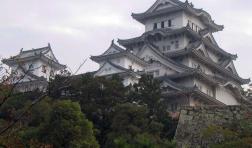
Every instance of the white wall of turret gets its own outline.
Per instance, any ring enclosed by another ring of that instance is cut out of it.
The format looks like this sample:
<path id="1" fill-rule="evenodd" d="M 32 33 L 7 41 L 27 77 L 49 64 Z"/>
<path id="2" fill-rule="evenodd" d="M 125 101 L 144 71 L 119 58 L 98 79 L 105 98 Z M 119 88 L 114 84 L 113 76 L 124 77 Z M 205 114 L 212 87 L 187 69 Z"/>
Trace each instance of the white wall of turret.
<path id="1" fill-rule="evenodd" d="M 154 29 L 154 25 L 157 24 L 156 30 L 157 29 L 163 28 L 162 27 L 162 21 L 164 24 L 164 28 L 181 28 L 179 27 L 183 26 L 183 12 L 178 12 L 167 16 L 155 17 L 157 18 L 150 19 L 145 22 L 145 30 L 146 32 L 151 31 Z M 169 19 L 171 22 L 170 26 L 169 24 Z"/>
<path id="2" fill-rule="evenodd" d="M 29 72 L 39 77 L 43 77 L 47 79 L 48 82 L 51 74 L 55 74 L 55 71 L 53 71 L 53 68 L 47 63 L 41 60 L 34 60 L 32 61 L 27 61 L 23 63 L 20 63 L 20 64 L 25 70 L 26 73 L 29 69 Z M 14 72 L 17 77 L 23 76 L 25 75 L 23 70 L 21 68 L 17 68 L 20 66 L 16 65 L 11 66 L 12 72 Z M 34 80 L 27 75 L 26 76 L 25 78 L 20 81 L 22 82 L 28 82 L 32 80 Z"/>
<path id="3" fill-rule="evenodd" d="M 151 31 L 156 29 L 167 28 L 173 28 L 173 29 L 177 28 L 181 28 L 187 26 L 188 22 L 191 28 L 197 32 L 202 29 L 205 29 L 206 27 L 198 17 L 196 17 L 193 15 L 188 14 L 184 12 L 177 12 L 166 16 L 162 16 L 147 20 L 145 23 L 145 30 L 146 32 Z"/>
<path id="4" fill-rule="evenodd" d="M 236 99 L 235 96 L 232 91 L 222 86 L 220 86 L 216 88 L 216 98 L 220 101 L 227 105 L 234 105 L 241 104 L 237 101 L 237 97 Z"/>

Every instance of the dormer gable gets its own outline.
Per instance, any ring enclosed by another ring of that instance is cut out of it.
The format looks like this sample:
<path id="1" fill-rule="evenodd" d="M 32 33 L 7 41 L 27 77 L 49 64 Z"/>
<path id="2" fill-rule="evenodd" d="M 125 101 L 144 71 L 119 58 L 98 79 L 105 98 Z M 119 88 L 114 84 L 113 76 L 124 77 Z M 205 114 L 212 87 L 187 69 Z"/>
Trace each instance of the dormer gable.
<path id="1" fill-rule="evenodd" d="M 168 8 L 175 7 L 173 6 L 178 6 L 178 4 L 171 0 L 158 0 L 154 3 L 155 4 L 151 6 L 146 12 L 146 13 L 150 13 L 161 10 Z"/>
<path id="2" fill-rule="evenodd" d="M 236 75 L 238 75 L 238 74 L 234 65 L 233 61 L 231 61 L 225 68 L 229 71 Z"/>
<path id="3" fill-rule="evenodd" d="M 105 62 L 95 74 L 95 76 L 102 76 L 114 74 L 125 72 L 129 71 L 127 70 L 129 69 L 124 68 L 109 61 Z"/>
<path id="4" fill-rule="evenodd" d="M 110 47 L 101 55 L 108 55 L 118 53 L 126 50 L 124 50 L 124 49 L 114 43 L 114 40 L 112 40 Z"/>

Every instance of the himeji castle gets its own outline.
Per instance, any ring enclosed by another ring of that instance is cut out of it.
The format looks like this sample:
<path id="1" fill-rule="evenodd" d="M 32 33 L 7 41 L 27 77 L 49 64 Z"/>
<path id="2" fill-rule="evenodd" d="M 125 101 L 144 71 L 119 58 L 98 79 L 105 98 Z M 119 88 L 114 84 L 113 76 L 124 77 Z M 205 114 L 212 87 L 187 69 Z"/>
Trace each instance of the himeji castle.
<path id="1" fill-rule="evenodd" d="M 91 59 L 100 65 L 100 69 L 94 73 L 95 76 L 108 76 L 116 74 L 122 76 L 124 85 L 128 85 L 137 83 L 142 74 L 150 74 L 161 81 L 163 98 L 169 102 L 171 109 L 181 106 L 222 105 L 236 105 L 248 103 L 246 98 L 241 93 L 242 88 L 241 85 L 248 84 L 251 80 L 241 78 L 238 74 L 234 65 L 233 61 L 237 59 L 237 55 L 229 53 L 220 47 L 214 38 L 213 33 L 224 30 L 224 27 L 215 23 L 208 12 L 201 9 L 194 8 L 193 4 L 187 1 L 183 2 L 176 0 L 157 0 L 146 12 L 137 14 L 133 13 L 132 17 L 145 26 L 145 32 L 141 35 L 137 37 L 129 39 L 118 39 L 119 46 L 113 40 L 110 47 L 101 55 L 97 56 L 92 56 Z"/>
<path id="2" fill-rule="evenodd" d="M 66 66 L 59 63 L 54 54 L 50 45 L 49 43 L 48 46 L 40 48 L 23 51 L 23 49 L 21 49 L 19 54 L 8 59 L 3 59 L 2 62 L 10 67 L 12 72 L 11 71 L 11 76 L 10 83 L 15 85 L 15 90 L 19 92 L 27 92 L 32 91 L 37 89 L 41 91 L 45 91 L 47 88 L 48 83 L 50 78 L 51 78 L 55 75 L 57 71 L 64 69 L 65 69 Z"/>

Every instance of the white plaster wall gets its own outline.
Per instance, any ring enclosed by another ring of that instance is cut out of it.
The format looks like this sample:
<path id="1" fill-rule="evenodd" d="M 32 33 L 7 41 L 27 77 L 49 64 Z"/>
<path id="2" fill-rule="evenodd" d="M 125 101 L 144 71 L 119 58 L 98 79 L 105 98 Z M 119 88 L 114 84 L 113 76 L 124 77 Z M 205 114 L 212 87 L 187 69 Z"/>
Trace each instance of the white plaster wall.
<path id="1" fill-rule="evenodd" d="M 148 73 L 153 73 L 154 75 L 154 77 L 158 77 L 166 75 L 171 75 L 176 73 L 175 71 L 170 68 L 167 67 L 159 63 L 155 63 L 151 65 L 147 67 L 146 67 L 145 71 Z"/>
<path id="2" fill-rule="evenodd" d="M 190 78 L 185 78 L 187 79 L 181 79 L 176 81 L 177 83 L 183 86 L 188 87 L 194 87 L 194 79 Z"/>
<path id="3" fill-rule="evenodd" d="M 205 74 L 212 75 L 213 75 L 213 71 L 208 67 L 207 66 L 202 64 L 196 60 L 192 58 L 189 58 L 189 67 L 194 68 L 196 67 L 194 67 L 196 63 L 197 66 L 197 64 L 200 65 L 200 66 Z"/>
<path id="4" fill-rule="evenodd" d="M 123 85 L 126 86 L 132 85 L 138 83 L 138 79 L 137 78 L 129 77 L 125 77 L 123 81 Z"/>
<path id="5" fill-rule="evenodd" d="M 183 12 L 178 12 L 165 16 L 157 17 L 146 21 L 145 24 L 145 30 L 146 32 L 154 30 L 153 29 L 154 23 L 158 23 L 158 28 L 161 28 L 161 22 L 164 21 L 165 23 L 165 28 L 168 28 L 168 20 L 172 20 L 172 28 L 179 28 L 183 26 L 183 18 L 182 16 Z"/>
<path id="6" fill-rule="evenodd" d="M 175 37 L 171 38 L 164 38 L 160 40 L 162 41 L 157 41 L 153 43 L 158 46 L 160 51 L 164 53 L 168 53 L 172 51 L 183 49 L 187 46 L 188 42 L 186 41 L 187 39 L 186 40 L 185 35 L 179 35 L 178 37 L 174 38 Z M 170 46 L 170 50 L 166 50 L 164 51 L 163 49 L 164 45 L 167 49 L 167 46 Z M 178 42 L 179 46 L 177 49 L 176 46 L 175 47 L 177 40 Z"/>
<path id="7" fill-rule="evenodd" d="M 216 98 L 220 101 L 227 105 L 239 105 L 239 103 L 234 96 L 232 92 L 233 91 L 229 91 L 231 90 L 224 88 L 226 87 L 219 86 L 216 90 Z"/>
<path id="8" fill-rule="evenodd" d="M 129 69 L 130 66 L 132 66 L 132 69 L 135 71 L 142 71 L 144 69 L 143 66 L 132 60 L 127 57 L 122 57 L 124 58 L 116 58 L 111 60 L 111 62 L 122 67 L 125 67 L 123 68 Z"/>
<path id="9" fill-rule="evenodd" d="M 212 87 L 210 86 L 205 82 L 203 82 L 197 79 L 195 79 L 194 82 L 196 85 L 197 87 L 198 85 L 199 89 L 200 87 L 202 92 L 211 96 L 214 97 L 214 91 Z"/>

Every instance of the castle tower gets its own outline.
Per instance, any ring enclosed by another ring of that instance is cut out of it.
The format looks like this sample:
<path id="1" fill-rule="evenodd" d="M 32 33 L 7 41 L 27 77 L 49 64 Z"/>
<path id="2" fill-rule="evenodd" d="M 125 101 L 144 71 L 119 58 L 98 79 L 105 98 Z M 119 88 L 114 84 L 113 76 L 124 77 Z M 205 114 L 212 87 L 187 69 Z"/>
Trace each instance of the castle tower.
<path id="1" fill-rule="evenodd" d="M 237 105 L 243 103 L 248 103 L 246 99 L 241 93 L 242 88 L 241 85 L 249 83 L 250 79 L 244 79 L 239 76 L 233 62 L 238 56 L 230 53 L 220 47 L 214 38 L 213 33 L 224 30 L 224 27 L 215 23 L 207 12 L 202 9 L 196 9 L 189 1 L 183 2 L 176 0 L 157 0 L 146 12 L 137 14 L 133 13 L 132 17 L 145 26 L 145 31 L 141 36 L 129 39 L 118 39 L 119 44 L 125 48 L 122 52 L 145 62 L 146 64 L 139 65 L 136 72 L 142 71 L 144 73 L 151 74 L 156 78 L 162 80 L 162 84 L 163 96 L 170 105 L 170 109 L 177 109 L 177 107 L 187 105 L 191 106 L 212 105 Z M 99 57 L 99 65 L 103 66 L 109 61 L 116 65 L 119 65 L 115 57 L 116 53 L 111 52 L 105 59 L 104 55 L 91 58 L 95 61 Z M 131 70 L 133 61 L 131 58 L 125 68 Z M 100 69 L 96 74 L 98 76 L 104 70 Z M 109 74 L 115 74 L 115 71 Z"/>
<path id="2" fill-rule="evenodd" d="M 12 77 L 10 83 L 16 85 L 15 88 L 17 91 L 22 92 L 32 91 L 36 89 L 43 91 L 47 88 L 48 82 L 50 78 L 51 77 L 55 75 L 57 71 L 64 69 L 65 69 L 65 65 L 60 64 L 54 55 L 50 45 L 49 43 L 47 47 L 23 51 L 23 49 L 22 48 L 19 54 L 8 59 L 3 59 L 2 62 L 10 67 L 12 71 Z"/>

